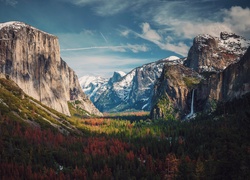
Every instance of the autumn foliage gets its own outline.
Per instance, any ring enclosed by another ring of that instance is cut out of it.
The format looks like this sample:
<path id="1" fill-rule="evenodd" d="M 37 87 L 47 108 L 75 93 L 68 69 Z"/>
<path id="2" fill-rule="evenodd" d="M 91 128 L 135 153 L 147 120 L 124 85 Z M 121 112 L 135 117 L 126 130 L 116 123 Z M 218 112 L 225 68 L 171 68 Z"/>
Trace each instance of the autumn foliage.
<path id="1" fill-rule="evenodd" d="M 250 148 L 249 123 L 248 114 L 244 113 L 236 115 L 220 116 L 216 119 L 205 119 L 201 116 L 195 120 L 188 122 L 170 121 L 162 120 L 152 121 L 145 118 L 140 120 L 136 113 L 131 116 L 125 115 L 125 120 L 119 117 L 97 118 L 79 119 L 78 126 L 83 134 L 78 134 L 70 133 L 66 135 L 53 128 L 46 128 L 27 124 L 22 121 L 11 118 L 0 113 L 0 179 L 117 179 L 207 179 L 249 179 L 250 175 Z"/>

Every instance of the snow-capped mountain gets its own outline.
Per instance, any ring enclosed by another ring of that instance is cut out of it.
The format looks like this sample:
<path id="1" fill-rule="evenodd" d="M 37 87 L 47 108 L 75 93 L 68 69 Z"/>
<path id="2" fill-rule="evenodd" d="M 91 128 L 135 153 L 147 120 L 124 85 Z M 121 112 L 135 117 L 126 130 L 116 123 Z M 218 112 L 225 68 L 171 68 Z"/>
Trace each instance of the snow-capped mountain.
<path id="1" fill-rule="evenodd" d="M 93 89 L 91 83 L 83 83 L 88 81 L 86 77 L 81 78 L 80 82 L 86 94 L 89 94 L 92 101 L 99 110 L 103 112 L 113 112 L 133 110 L 150 110 L 152 93 L 153 88 L 156 81 L 161 75 L 164 64 L 182 64 L 185 59 L 181 59 L 175 56 L 170 57 L 154 62 L 146 64 L 140 67 L 134 69 L 125 75 L 124 73 L 119 72 L 115 72 L 113 76 L 107 81 L 107 80 L 99 82 L 99 85 L 96 84 Z M 91 82 L 95 82 L 96 80 L 91 79 Z M 88 86 L 85 85 L 88 84 Z"/>
<path id="2" fill-rule="evenodd" d="M 79 82 L 85 94 L 89 97 L 92 102 L 96 102 L 103 93 L 112 86 L 113 83 L 118 81 L 127 73 L 125 73 L 121 71 L 115 71 L 112 77 L 110 78 L 105 78 L 98 76 L 88 76 L 90 75 L 82 76 L 83 77 L 79 78 Z"/>
<path id="3" fill-rule="evenodd" d="M 107 84 L 109 79 L 108 78 L 104 78 L 99 76 L 92 76 L 86 75 L 80 78 L 79 79 L 80 86 L 81 86 L 85 94 L 89 97 L 92 102 L 95 102 L 99 97 L 106 89 Z"/>

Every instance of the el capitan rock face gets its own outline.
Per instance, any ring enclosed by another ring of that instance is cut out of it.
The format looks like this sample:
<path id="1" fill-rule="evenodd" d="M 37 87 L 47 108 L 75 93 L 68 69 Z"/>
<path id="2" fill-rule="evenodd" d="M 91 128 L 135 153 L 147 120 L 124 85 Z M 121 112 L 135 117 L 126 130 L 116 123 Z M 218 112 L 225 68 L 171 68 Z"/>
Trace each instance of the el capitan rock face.
<path id="1" fill-rule="evenodd" d="M 9 22 L 7 23 L 0 24 L 0 73 L 8 77 L 18 84 L 18 85 L 24 92 L 48 106 L 58 111 L 67 115 L 71 115 L 70 114 L 67 102 L 71 100 L 81 100 L 85 110 L 91 114 L 102 115 L 94 106 L 82 91 L 75 73 L 60 57 L 60 49 L 57 37 L 39 30 L 21 22 Z"/>

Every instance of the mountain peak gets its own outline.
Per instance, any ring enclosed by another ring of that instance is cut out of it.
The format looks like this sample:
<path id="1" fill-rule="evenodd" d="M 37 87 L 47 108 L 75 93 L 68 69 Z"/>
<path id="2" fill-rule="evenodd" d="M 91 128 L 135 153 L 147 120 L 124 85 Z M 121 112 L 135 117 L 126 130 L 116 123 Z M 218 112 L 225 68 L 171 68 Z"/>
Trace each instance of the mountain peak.
<path id="1" fill-rule="evenodd" d="M 16 21 L 9 21 L 11 22 L 0 23 L 0 29 L 1 29 L 5 27 L 12 27 L 19 28 L 23 27 L 28 26 L 28 25 L 22 22 Z"/>
<path id="2" fill-rule="evenodd" d="M 127 74 L 121 71 L 116 71 L 112 74 L 114 75 L 110 78 L 109 83 L 112 84 L 118 81 Z"/>
<path id="3" fill-rule="evenodd" d="M 114 71 L 114 74 L 113 75 L 116 73 L 120 75 L 122 77 L 126 75 L 126 73 L 122 71 Z"/>
<path id="4" fill-rule="evenodd" d="M 230 38 L 239 38 L 242 36 L 237 35 L 234 33 L 224 31 L 220 33 L 220 37 L 222 40 L 226 40 Z"/>
<path id="5" fill-rule="evenodd" d="M 173 61 L 181 58 L 178 57 L 176 56 L 170 56 L 166 58 L 163 60 Z"/>
<path id="6" fill-rule="evenodd" d="M 23 22 L 15 21 L 8 21 L 10 22 L 0 23 L 0 30 L 5 29 L 12 29 L 17 32 L 18 31 L 24 28 L 29 28 L 43 33 L 48 35 L 56 37 L 55 36 L 55 35 L 50 34 L 34 27 Z"/>

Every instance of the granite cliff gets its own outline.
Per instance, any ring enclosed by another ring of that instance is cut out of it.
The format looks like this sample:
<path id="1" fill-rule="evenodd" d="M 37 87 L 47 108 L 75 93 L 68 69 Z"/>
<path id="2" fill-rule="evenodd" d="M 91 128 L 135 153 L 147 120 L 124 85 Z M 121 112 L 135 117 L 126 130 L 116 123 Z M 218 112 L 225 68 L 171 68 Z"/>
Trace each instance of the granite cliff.
<path id="1" fill-rule="evenodd" d="M 57 37 L 37 29 L 21 22 L 9 22 L 0 24 L 0 76 L 9 78 L 15 82 L 25 93 L 46 105 L 64 114 L 69 115 L 68 101 L 73 101 L 77 100 L 81 102 L 81 107 L 90 114 L 101 115 L 101 114 L 86 96 L 83 92 L 79 84 L 78 79 L 75 73 L 60 57 L 60 49 L 58 39 Z"/>
<path id="2" fill-rule="evenodd" d="M 245 39 L 245 38 L 240 36 L 233 33 L 221 32 L 219 37 L 214 37 L 210 35 L 206 34 L 200 35 L 194 38 L 192 47 L 190 48 L 187 59 L 185 63 L 186 66 L 195 70 L 199 72 L 199 73 L 204 72 L 220 72 L 222 71 L 231 64 L 239 61 L 242 56 L 243 56 L 247 49 L 250 45 L 250 41 Z"/>
<path id="3" fill-rule="evenodd" d="M 154 89 L 154 95 L 152 101 L 151 118 L 164 118 L 169 112 L 177 117 L 186 118 L 189 111 L 193 100 L 193 108 L 197 112 L 209 112 L 215 110 L 218 103 L 231 101 L 236 98 L 239 98 L 250 91 L 250 81 L 249 77 L 250 71 L 250 41 L 232 33 L 221 32 L 220 37 L 213 37 L 209 35 L 200 35 L 194 38 L 193 45 L 190 49 L 186 60 L 183 67 L 181 65 L 175 66 L 165 66 L 160 79 L 156 83 Z"/>
<path id="4" fill-rule="evenodd" d="M 240 59 L 238 62 L 230 65 L 223 71 L 219 73 L 213 74 L 207 79 L 204 79 L 197 89 L 196 105 L 198 110 L 202 110 L 209 111 L 213 110 L 216 106 L 216 102 L 227 102 L 232 100 L 236 98 L 237 99 L 241 98 L 246 93 L 250 92 L 250 81 L 249 77 L 250 71 L 250 46 L 245 54 Z"/>
<path id="5" fill-rule="evenodd" d="M 201 80 L 201 76 L 195 71 L 182 65 L 183 64 L 172 65 L 166 64 L 163 69 L 161 76 L 157 81 L 154 87 L 152 102 L 152 107 L 150 115 L 153 119 L 164 118 L 170 114 L 171 114 L 175 117 L 182 118 L 186 116 L 190 110 L 190 104 L 186 101 L 191 99 L 192 90 L 198 85 Z"/>

